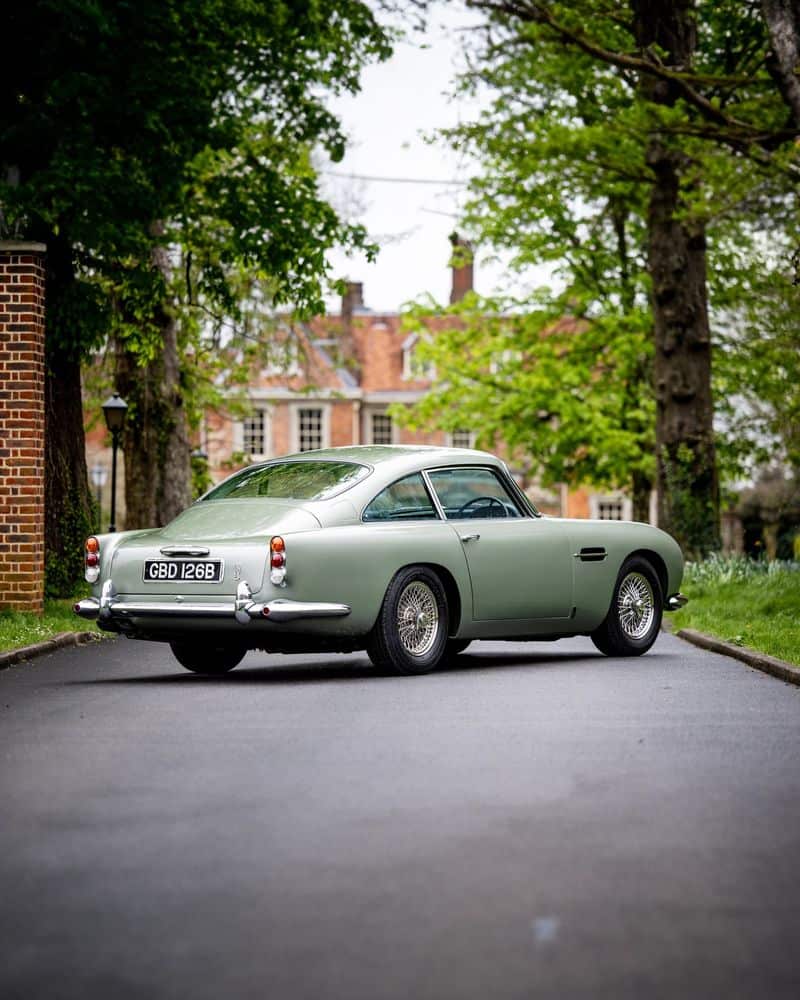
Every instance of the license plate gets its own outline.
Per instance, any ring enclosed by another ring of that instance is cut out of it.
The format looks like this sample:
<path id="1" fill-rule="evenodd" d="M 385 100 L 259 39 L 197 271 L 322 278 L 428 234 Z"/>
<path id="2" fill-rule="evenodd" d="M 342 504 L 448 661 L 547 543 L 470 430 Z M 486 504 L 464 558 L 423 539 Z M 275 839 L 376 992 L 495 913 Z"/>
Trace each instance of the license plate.
<path id="1" fill-rule="evenodd" d="M 145 582 L 189 582 L 218 583 L 222 581 L 223 575 L 223 565 L 222 560 L 145 560 L 144 565 L 143 578 Z"/>

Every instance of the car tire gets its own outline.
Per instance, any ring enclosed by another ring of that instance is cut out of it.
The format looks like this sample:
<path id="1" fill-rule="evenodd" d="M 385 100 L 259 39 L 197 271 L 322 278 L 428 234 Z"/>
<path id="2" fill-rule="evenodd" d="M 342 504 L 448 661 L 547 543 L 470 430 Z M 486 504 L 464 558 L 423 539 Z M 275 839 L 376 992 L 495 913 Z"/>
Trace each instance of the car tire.
<path id="1" fill-rule="evenodd" d="M 429 673 L 441 662 L 446 652 L 448 628 L 448 606 L 444 588 L 437 574 L 425 566 L 412 566 L 398 572 L 389 585 L 377 620 L 368 639 L 367 652 L 372 662 L 378 667 L 400 675 L 415 675 Z"/>
<path id="2" fill-rule="evenodd" d="M 649 650 L 657 638 L 663 613 L 663 593 L 658 576 L 650 562 L 644 558 L 636 556 L 625 561 L 618 574 L 609 611 L 602 624 L 590 636 L 596 648 L 606 655 L 620 657 L 641 655 Z"/>
<path id="3" fill-rule="evenodd" d="M 472 640 L 464 639 L 448 639 L 446 645 L 445 655 L 448 659 L 453 658 L 466 650 L 470 645 Z"/>
<path id="4" fill-rule="evenodd" d="M 183 667 L 195 673 L 210 675 L 220 675 L 228 672 L 237 666 L 247 651 L 239 646 L 210 641 L 176 641 L 169 644 L 174 656 Z"/>

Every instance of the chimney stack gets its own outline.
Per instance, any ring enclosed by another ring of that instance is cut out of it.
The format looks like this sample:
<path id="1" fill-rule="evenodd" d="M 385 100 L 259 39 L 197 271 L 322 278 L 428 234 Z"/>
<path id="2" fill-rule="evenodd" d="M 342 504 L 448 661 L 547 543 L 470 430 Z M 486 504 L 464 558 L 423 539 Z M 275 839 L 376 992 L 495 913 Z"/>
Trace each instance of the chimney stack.
<path id="1" fill-rule="evenodd" d="M 460 237 L 455 231 L 450 237 L 450 241 L 453 248 L 451 259 L 452 273 L 452 285 L 450 299 L 450 305 L 461 301 L 467 293 L 473 291 L 473 248 L 469 242 Z"/>
<path id="2" fill-rule="evenodd" d="M 339 355 L 346 368 L 355 365 L 358 352 L 357 351 L 353 325 L 353 314 L 364 307 L 363 296 L 363 283 L 348 281 L 345 285 L 345 289 L 341 301 L 341 332 L 339 342 Z"/>
<path id="3" fill-rule="evenodd" d="M 341 304 L 341 318 L 343 327 L 349 332 L 352 328 L 352 321 L 353 313 L 363 307 L 363 283 L 349 281 L 346 284 Z"/>

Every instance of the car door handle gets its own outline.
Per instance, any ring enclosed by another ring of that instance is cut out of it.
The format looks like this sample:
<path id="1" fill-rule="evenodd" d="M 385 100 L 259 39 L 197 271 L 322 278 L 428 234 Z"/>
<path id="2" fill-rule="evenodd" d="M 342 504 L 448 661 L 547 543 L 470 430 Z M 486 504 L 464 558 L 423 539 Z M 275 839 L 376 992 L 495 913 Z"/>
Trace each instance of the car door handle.
<path id="1" fill-rule="evenodd" d="M 476 541 L 480 539 L 480 533 L 470 533 L 472 534 L 461 535 L 460 538 L 462 542 Z"/>

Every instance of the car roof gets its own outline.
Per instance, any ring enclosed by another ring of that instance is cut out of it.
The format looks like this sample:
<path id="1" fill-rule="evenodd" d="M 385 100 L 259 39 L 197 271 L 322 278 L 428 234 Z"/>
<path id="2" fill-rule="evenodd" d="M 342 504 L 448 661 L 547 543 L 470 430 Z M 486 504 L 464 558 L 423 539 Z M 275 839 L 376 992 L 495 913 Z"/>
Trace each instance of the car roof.
<path id="1" fill-rule="evenodd" d="M 420 468 L 429 465 L 450 464 L 461 462 L 472 464 L 501 464 L 499 459 L 487 452 L 470 449 L 420 445 L 352 445 L 296 453 L 269 460 L 271 464 L 282 461 L 305 460 L 333 460 L 358 462 L 376 467 L 387 462 L 405 458 L 412 466 L 418 459 Z"/>
<path id="2" fill-rule="evenodd" d="M 488 452 L 469 449 L 419 445 L 354 445 L 308 451 L 276 457 L 264 462 L 256 463 L 253 468 L 280 464 L 287 462 L 337 461 L 359 463 L 372 470 L 367 476 L 322 500 L 282 500 L 281 502 L 303 507 L 313 513 L 323 525 L 328 523 L 330 509 L 342 503 L 350 504 L 350 509 L 358 512 L 384 488 L 397 480 L 425 469 L 464 465 L 490 466 L 499 469 L 505 468 L 502 460 Z"/>

